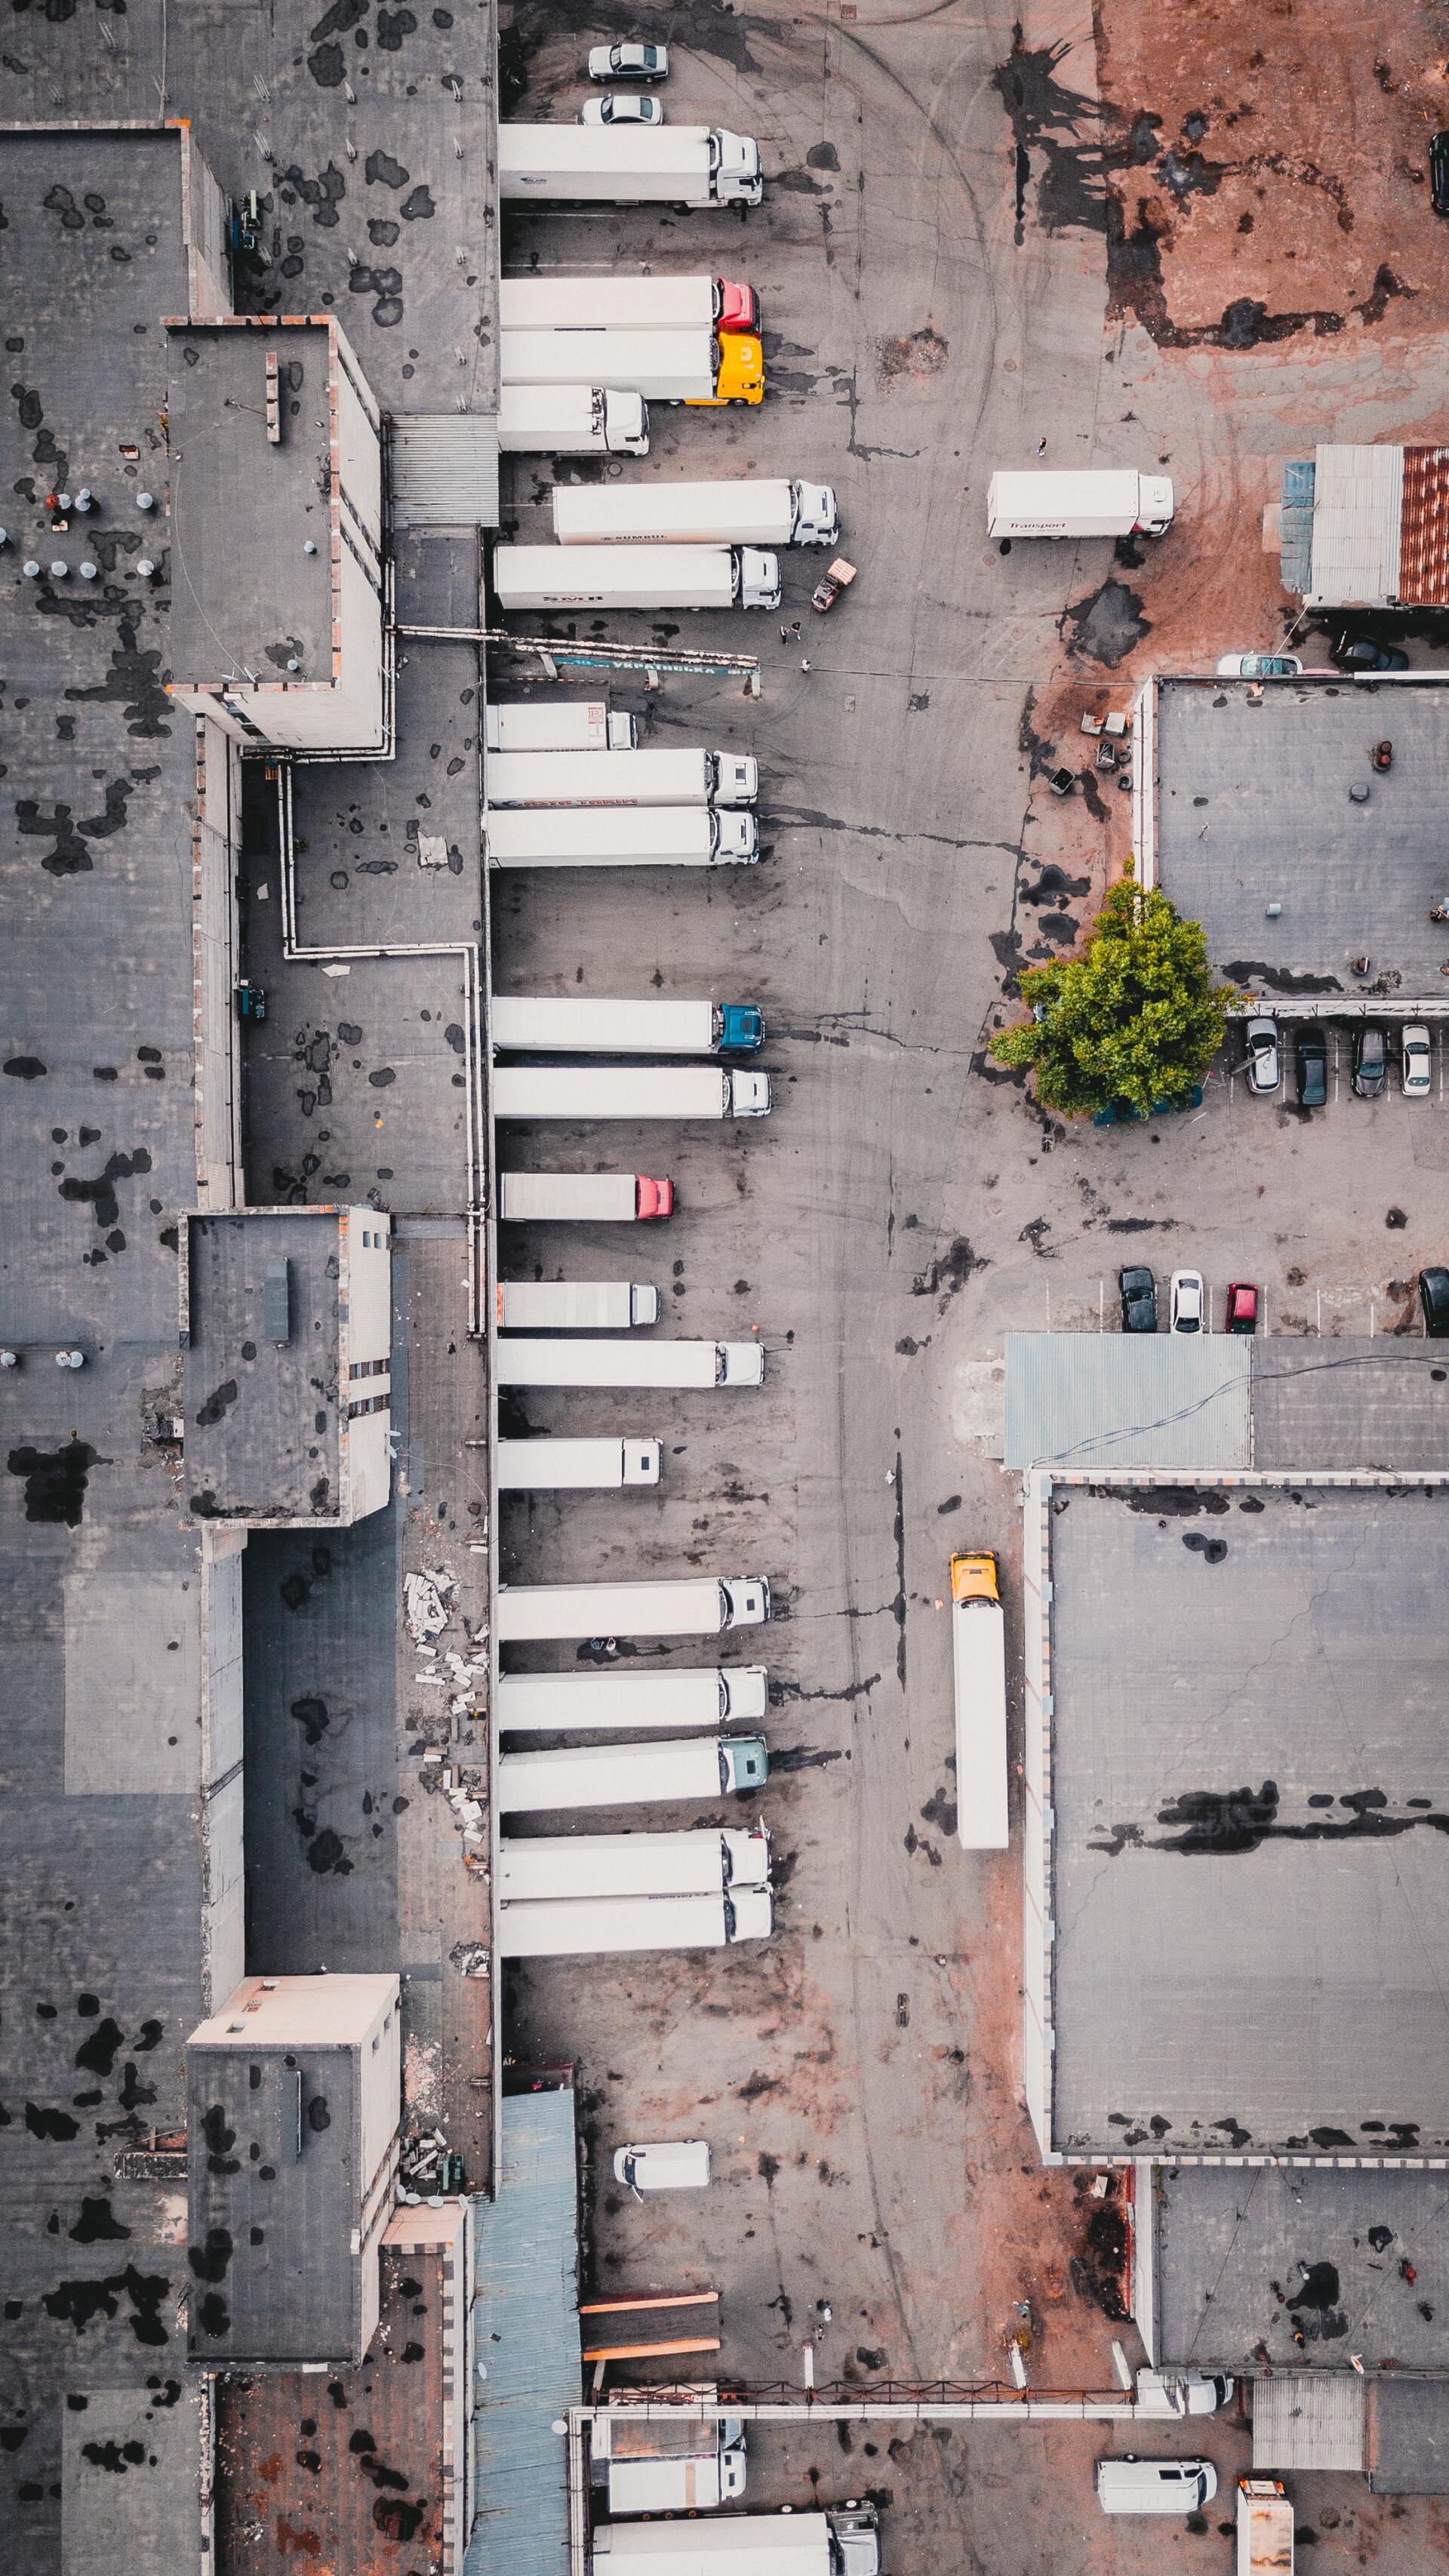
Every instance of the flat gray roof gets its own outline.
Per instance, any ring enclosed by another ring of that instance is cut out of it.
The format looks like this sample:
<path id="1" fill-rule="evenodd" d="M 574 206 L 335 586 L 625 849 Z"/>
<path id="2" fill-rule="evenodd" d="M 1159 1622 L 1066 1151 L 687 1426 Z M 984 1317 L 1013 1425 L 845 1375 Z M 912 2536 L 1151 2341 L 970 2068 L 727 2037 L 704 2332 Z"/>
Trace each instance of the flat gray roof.
<path id="1" fill-rule="evenodd" d="M 339 1384 L 339 1219 L 335 1209 L 255 1210 L 188 1219 L 190 1337 L 185 1356 L 186 1489 L 191 1509 L 200 1516 L 276 1520 L 292 1515 L 312 1521 L 338 1512 L 341 1408 L 348 1398 Z M 280 1348 L 268 1334 L 265 1308 L 268 1269 L 285 1261 L 288 1340 Z"/>
<path id="2" fill-rule="evenodd" d="M 1449 1007 L 1449 987 L 1439 970 L 1449 958 L 1449 931 L 1429 922 L 1429 908 L 1449 897 L 1449 859 L 1443 828 L 1442 774 L 1449 745 L 1449 690 L 1420 685 L 1367 689 L 1353 683 L 1268 684 L 1255 704 L 1245 684 L 1173 679 L 1160 684 L 1157 713 L 1157 879 L 1182 913 L 1203 922 L 1212 964 L 1236 983 L 1286 1005 L 1331 1007 L 1334 995 L 1371 1014 L 1375 997 Z M 1370 768 L 1370 747 L 1383 736 L 1394 742 L 1393 768 L 1384 774 Z M 1366 953 L 1372 962 L 1368 997 L 1349 961 Z M 1368 785 L 1367 802 L 1352 801 L 1353 785 Z"/>
<path id="3" fill-rule="evenodd" d="M 1251 1478 L 1159 1485 L 1127 1477 L 1052 1486 L 1047 1516 L 1052 1582 L 1053 2147 L 1068 2153 L 1384 2155 L 1444 2152 L 1449 2132 L 1449 1733 L 1444 1724 L 1444 1572 L 1449 1543 L 1449 1491 L 1437 1483 Z"/>
<path id="4" fill-rule="evenodd" d="M 172 592 L 171 661 L 178 684 L 227 680 L 332 684 L 331 448 L 329 398 L 329 333 L 324 327 L 292 322 L 282 328 L 194 325 L 169 332 L 169 467 Z M 278 363 L 280 438 L 273 444 L 267 430 L 267 359 Z"/>
<path id="5" fill-rule="evenodd" d="M 188 2051 L 189 2244 L 191 2352 L 210 2364 L 351 2359 L 360 2309 L 360 2260 L 378 2260 L 349 2250 L 362 2196 L 357 2108 L 358 2056 L 352 2048 L 300 2043 L 294 2051 L 195 2046 Z"/>

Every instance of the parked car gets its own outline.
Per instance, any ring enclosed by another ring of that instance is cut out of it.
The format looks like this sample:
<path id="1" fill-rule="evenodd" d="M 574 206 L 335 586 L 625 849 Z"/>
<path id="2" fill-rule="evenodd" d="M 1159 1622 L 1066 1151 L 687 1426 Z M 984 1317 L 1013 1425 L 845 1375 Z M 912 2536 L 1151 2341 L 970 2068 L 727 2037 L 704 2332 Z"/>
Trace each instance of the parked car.
<path id="1" fill-rule="evenodd" d="M 1119 1292 L 1123 1332 L 1157 1332 L 1157 1297 L 1155 1276 L 1150 1268 L 1143 1266 L 1129 1266 L 1119 1269 Z"/>
<path id="2" fill-rule="evenodd" d="M 669 57 L 667 46 L 633 41 L 617 41 L 611 44 L 591 48 L 587 60 L 588 77 L 596 82 L 619 79 L 661 81 L 669 74 Z"/>
<path id="3" fill-rule="evenodd" d="M 1235 2383 L 1230 2376 L 1206 2374 L 1195 2370 L 1171 2371 L 1143 2368 L 1136 2373 L 1135 2396 L 1139 2414 L 1165 2417 L 1215 2413 L 1232 2397 Z"/>
<path id="4" fill-rule="evenodd" d="M 1204 2460 L 1149 2460 L 1127 2455 L 1098 2462 L 1096 2472 L 1096 2493 L 1102 2512 L 1110 2514 L 1185 2515 L 1200 2511 L 1218 2491 L 1216 2467 Z"/>
<path id="5" fill-rule="evenodd" d="M 616 2150 L 613 2161 L 614 2177 L 637 2195 L 653 2190 L 698 2188 L 708 2185 L 711 2175 L 711 2156 L 708 2141 L 670 2141 L 650 2144 L 629 2144 Z"/>
<path id="6" fill-rule="evenodd" d="M 1149 1112 L 1144 1112 L 1127 1103 L 1113 1103 L 1093 1115 L 1093 1125 L 1106 1128 L 1119 1123 L 1141 1123 L 1147 1118 L 1187 1112 L 1201 1107 L 1204 1097 L 1201 1085 L 1193 1085 L 1190 1091 L 1174 1099 L 1165 1099 L 1154 1102 Z"/>
<path id="7" fill-rule="evenodd" d="M 1441 130 L 1432 137 L 1428 152 L 1432 207 L 1441 216 L 1449 215 L 1449 132 Z"/>
<path id="8" fill-rule="evenodd" d="M 1333 651 L 1333 660 L 1342 668 L 1375 672 L 1405 671 L 1410 667 L 1408 655 L 1399 648 L 1383 645 L 1371 638 L 1342 636 L 1338 640 Z"/>
<path id="9" fill-rule="evenodd" d="M 1270 1017 L 1260 1015 L 1249 1019 L 1245 1028 L 1246 1068 L 1248 1086 L 1255 1094 L 1268 1095 L 1278 1090 L 1281 1074 L 1277 1025 Z"/>
<path id="10" fill-rule="evenodd" d="M 1258 1317 L 1258 1289 L 1254 1283 L 1237 1281 L 1228 1285 L 1225 1326 L 1229 1334 L 1255 1334 Z"/>
<path id="11" fill-rule="evenodd" d="M 1317 1028 L 1307 1028 L 1300 1033 L 1296 1042 L 1296 1061 L 1299 1106 L 1315 1108 L 1325 1105 L 1327 1098 L 1327 1048 L 1325 1035 Z"/>
<path id="12" fill-rule="evenodd" d="M 1182 1334 L 1199 1334 L 1204 1328 L 1204 1288 L 1201 1274 L 1194 1270 L 1178 1269 L 1172 1275 L 1170 1286 L 1170 1332 Z"/>
<path id="13" fill-rule="evenodd" d="M 666 120 L 662 102 L 650 95 L 624 92 L 615 92 L 584 101 L 579 110 L 579 122 L 588 125 L 629 125 L 660 126 Z"/>
<path id="14" fill-rule="evenodd" d="M 1360 1098 L 1371 1099 L 1381 1096 L 1386 1087 L 1388 1066 L 1387 1038 L 1382 1028 L 1368 1023 L 1358 1030 L 1354 1042 L 1352 1088 Z"/>
<path id="15" fill-rule="evenodd" d="M 1432 1338 L 1449 1337 L 1449 1269 L 1432 1265 L 1420 1273 L 1419 1290 L 1426 1335 Z"/>
<path id="16" fill-rule="evenodd" d="M 1420 1098 L 1429 1096 L 1432 1083 L 1432 1056 L 1429 1032 L 1427 1024 L 1409 1024 L 1403 1029 L 1401 1039 L 1401 1089 L 1406 1098 Z"/>
<path id="17" fill-rule="evenodd" d="M 1220 658 L 1216 666 L 1217 676 L 1255 680 L 1295 678 L 1301 675 L 1304 666 L 1300 658 L 1285 654 L 1262 654 L 1249 652 L 1229 654 Z"/>

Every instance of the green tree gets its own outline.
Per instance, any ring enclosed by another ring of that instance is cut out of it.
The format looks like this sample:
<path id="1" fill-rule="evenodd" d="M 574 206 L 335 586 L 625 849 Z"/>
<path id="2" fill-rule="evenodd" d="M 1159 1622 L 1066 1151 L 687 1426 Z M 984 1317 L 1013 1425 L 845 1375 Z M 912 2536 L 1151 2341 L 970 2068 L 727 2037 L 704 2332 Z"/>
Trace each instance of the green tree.
<path id="1" fill-rule="evenodd" d="M 1143 1114 L 1192 1090 L 1221 1046 L 1235 988 L 1212 981 L 1201 924 L 1183 919 L 1161 890 L 1144 891 L 1129 874 L 1110 890 L 1084 948 L 1076 955 L 1023 971 L 1018 989 L 1032 1016 L 994 1036 L 989 1051 L 1001 1064 L 1031 1070 L 1039 1104 L 1065 1115 L 1091 1114 L 1110 1106 L 1129 1107 Z"/>

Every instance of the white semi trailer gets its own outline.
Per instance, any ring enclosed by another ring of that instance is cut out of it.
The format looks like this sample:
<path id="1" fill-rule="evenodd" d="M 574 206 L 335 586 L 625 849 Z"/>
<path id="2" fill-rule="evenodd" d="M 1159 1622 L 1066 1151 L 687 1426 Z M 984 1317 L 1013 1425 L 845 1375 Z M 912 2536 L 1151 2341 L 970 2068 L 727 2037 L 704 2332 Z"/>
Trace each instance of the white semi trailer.
<path id="1" fill-rule="evenodd" d="M 720 204 L 755 205 L 762 199 L 762 174 L 758 142 L 723 129 L 680 125 L 657 127 L 503 123 L 498 127 L 498 186 L 503 201 L 640 203 L 659 202 L 691 209 Z"/>
<path id="2" fill-rule="evenodd" d="M 498 545 L 493 552 L 493 579 L 501 610 L 565 611 L 598 608 L 651 611 L 659 609 L 722 610 L 735 606 L 769 610 L 779 608 L 780 584 L 778 555 L 744 545 L 587 546 Z"/>
<path id="3" fill-rule="evenodd" d="M 713 274 L 629 276 L 607 275 L 516 277 L 500 281 L 498 323 L 501 332 L 606 328 L 611 331 L 691 331 L 758 332 L 758 304 L 752 287 Z"/>
<path id="4" fill-rule="evenodd" d="M 747 2467 L 744 2427 L 741 2419 L 684 2417 L 674 2421 L 648 2415 L 618 2399 L 594 2415 L 589 2432 L 591 2471 L 605 2486 L 610 2514 L 705 2511 L 736 2500 L 745 2492 Z M 714 2398 L 714 2387 L 702 2387 L 699 2394 Z"/>
<path id="5" fill-rule="evenodd" d="M 757 1005 L 723 1004 L 701 999 L 646 998 L 642 999 L 494 995 L 489 1025 L 492 1042 L 497 1049 L 528 1052 L 695 1056 L 756 1051 L 763 1041 L 763 1017 Z"/>
<path id="6" fill-rule="evenodd" d="M 772 1897 L 768 1887 L 748 1887 L 696 1896 L 559 1899 L 504 1904 L 499 1908 L 498 1955 L 503 1958 L 624 1954 L 717 1948 L 748 1940 L 769 1938 L 773 1927 Z"/>
<path id="7" fill-rule="evenodd" d="M 494 1376 L 499 1386 L 521 1388 L 567 1387 L 664 1388 L 760 1385 L 766 1372 L 763 1342 L 731 1343 L 700 1341 L 535 1340 L 517 1336 L 498 1341 Z"/>
<path id="8" fill-rule="evenodd" d="M 731 2514 L 707 2520 L 612 2522 L 595 2527 L 591 2541 L 593 2566 L 612 2576 L 727 2576 L 736 2569 L 744 2576 L 877 2576 L 880 2565 L 878 2522 L 875 2508 L 867 2503 L 829 2511 Z"/>
<path id="9" fill-rule="evenodd" d="M 612 711 L 604 700 L 569 700 L 549 695 L 536 700 L 490 703 L 485 712 L 484 746 L 489 753 L 528 753 L 566 751 L 610 751 L 636 748 L 637 724 L 632 714 Z"/>
<path id="10" fill-rule="evenodd" d="M 652 1284 L 621 1281 L 548 1281 L 498 1282 L 496 1305 L 497 1323 L 503 1330 L 526 1331 L 622 1330 L 658 1322 L 659 1290 Z"/>
<path id="11" fill-rule="evenodd" d="M 487 810 L 483 817 L 489 861 L 493 868 L 660 866 L 710 867 L 758 862 L 759 826 L 752 812 L 696 805 L 683 807 L 575 807 Z"/>
<path id="12" fill-rule="evenodd" d="M 987 507 L 987 533 L 990 538 L 1053 538 L 1165 534 L 1174 516 L 1174 488 L 1170 479 L 1127 470 L 1082 468 L 1063 470 L 997 471 L 990 480 Z"/>
<path id="13" fill-rule="evenodd" d="M 631 1744 L 617 1743 L 501 1755 L 496 1769 L 495 1802 L 500 1812 L 559 1811 L 696 1799 L 712 1800 L 731 1793 L 744 1794 L 763 1786 L 768 1776 L 768 1752 L 763 1736 L 742 1735 L 729 1739 L 702 1736 Z"/>
<path id="14" fill-rule="evenodd" d="M 660 1897 L 711 1893 L 724 1888 L 769 1885 L 769 1835 L 764 1825 L 735 1829 L 707 1826 L 682 1831 L 550 1836 L 501 1842 L 496 1889 L 501 1903 L 616 1896 Z"/>
<path id="15" fill-rule="evenodd" d="M 838 503 L 833 487 L 796 480 L 741 478 L 642 484 L 555 486 L 553 501 L 555 538 L 565 546 L 603 543 L 752 545 L 756 546 L 837 545 L 840 533 Z"/>
<path id="16" fill-rule="evenodd" d="M 567 1641 L 621 1633 L 663 1637 L 713 1634 L 764 1623 L 770 1616 L 770 1594 L 767 1579 L 759 1575 L 732 1577 L 689 1577 L 640 1582 L 499 1587 L 497 1636 L 501 1643 Z"/>
<path id="17" fill-rule="evenodd" d="M 499 1219 L 512 1222 L 619 1222 L 664 1220 L 673 1213 L 673 1180 L 623 1172 L 499 1172 Z"/>
<path id="18" fill-rule="evenodd" d="M 502 1491 L 606 1490 L 657 1485 L 660 1477 L 661 1444 L 657 1438 L 627 1437 L 499 1439 L 496 1445 L 497 1482 Z"/>
<path id="19" fill-rule="evenodd" d="M 1004 1614 L 999 1595 L 997 1561 L 993 1553 L 957 1554 L 951 1560 L 952 1623 L 958 1836 L 965 1849 L 1004 1850 L 1009 1842 L 1008 1781 Z"/>
<path id="20" fill-rule="evenodd" d="M 710 1120 L 760 1118 L 769 1114 L 772 1099 L 768 1073 L 703 1066 L 591 1066 L 495 1066 L 490 1090 L 495 1118 L 525 1120 Z"/>
<path id="21" fill-rule="evenodd" d="M 604 384 L 653 402 L 719 407 L 736 401 L 758 406 L 764 390 L 763 356 L 759 339 L 741 335 L 717 336 L 711 328 L 618 330 L 595 325 L 565 329 L 503 329 L 498 360 L 502 388 Z"/>
<path id="22" fill-rule="evenodd" d="M 747 808 L 757 801 L 759 782 L 758 762 L 752 755 L 685 747 L 492 753 L 486 765 L 487 800 L 491 809 L 560 807 L 681 807 L 694 805 Z"/>
<path id="23" fill-rule="evenodd" d="M 512 384 L 500 389 L 497 442 L 501 453 L 574 454 L 617 453 L 648 455 L 650 443 L 648 406 L 638 391 L 631 388 L 570 382 L 565 384 Z"/>
<path id="24" fill-rule="evenodd" d="M 499 1728 L 521 1732 L 664 1728 L 764 1720 L 768 1704 L 768 1674 L 762 1666 L 653 1669 L 648 1671 L 620 1668 L 502 1675 L 495 1689 Z"/>

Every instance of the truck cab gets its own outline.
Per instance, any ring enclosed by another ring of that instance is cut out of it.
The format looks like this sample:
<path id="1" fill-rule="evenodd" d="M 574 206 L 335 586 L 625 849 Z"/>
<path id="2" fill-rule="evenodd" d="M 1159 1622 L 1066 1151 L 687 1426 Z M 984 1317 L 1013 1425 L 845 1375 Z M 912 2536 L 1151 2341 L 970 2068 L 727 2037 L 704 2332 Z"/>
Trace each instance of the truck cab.
<path id="1" fill-rule="evenodd" d="M 1174 488 L 1171 478 L 1142 476 L 1140 480 L 1139 507 L 1136 532 L 1154 536 L 1164 535 L 1172 523 L 1175 503 Z"/>
<path id="2" fill-rule="evenodd" d="M 759 1006 L 730 1003 L 718 1006 L 719 1031 L 717 1044 L 721 1052 L 755 1052 L 762 1046 L 764 1033 L 763 1015 Z"/>
<path id="3" fill-rule="evenodd" d="M 728 808 L 746 808 L 754 805 L 758 797 L 759 779 L 758 764 L 754 756 L 722 752 L 708 755 L 708 762 L 713 772 L 712 801 Z"/>
<path id="4" fill-rule="evenodd" d="M 708 142 L 712 195 L 717 203 L 759 204 L 762 196 L 762 170 L 758 143 L 753 138 L 741 137 L 723 128 L 710 131 Z"/>
<path id="5" fill-rule="evenodd" d="M 765 1623 L 770 1617 L 770 1593 L 767 1579 L 759 1577 L 720 1579 L 720 1585 L 726 1612 L 722 1625 L 729 1627 L 751 1626 Z"/>
<path id="6" fill-rule="evenodd" d="M 721 1757 L 726 1777 L 722 1784 L 727 1789 L 740 1794 L 763 1786 L 768 1776 L 768 1752 L 766 1738 L 756 1735 L 735 1737 L 721 1745 Z"/>
<path id="7" fill-rule="evenodd" d="M 760 313 L 757 295 L 751 285 L 717 277 L 714 282 L 714 317 L 717 330 L 722 334 L 749 333 L 758 336 L 760 331 Z"/>
<path id="8" fill-rule="evenodd" d="M 840 527 L 837 496 L 833 486 L 799 482 L 794 486 L 796 506 L 795 541 L 802 544 L 834 545 L 839 541 Z"/>
<path id="9" fill-rule="evenodd" d="M 643 1175 L 636 1175 L 636 1217 L 642 1221 L 667 1218 L 673 1213 L 674 1199 L 673 1183 L 670 1178 L 653 1178 Z"/>
<path id="10" fill-rule="evenodd" d="M 762 343 L 756 335 L 738 330 L 724 333 L 716 342 L 716 377 L 714 401 L 717 405 L 738 401 L 754 407 L 762 403 L 764 394 L 764 368 Z"/>
<path id="11" fill-rule="evenodd" d="M 981 1600 L 993 1603 L 1000 1602 L 996 1557 L 991 1551 L 977 1554 L 961 1553 L 952 1556 L 950 1567 L 952 1598 L 956 1604 Z"/>
<path id="12" fill-rule="evenodd" d="M 771 1106 L 771 1092 L 770 1079 L 768 1073 L 735 1071 L 728 1076 L 730 1113 L 737 1118 L 754 1118 L 768 1116 Z"/>

